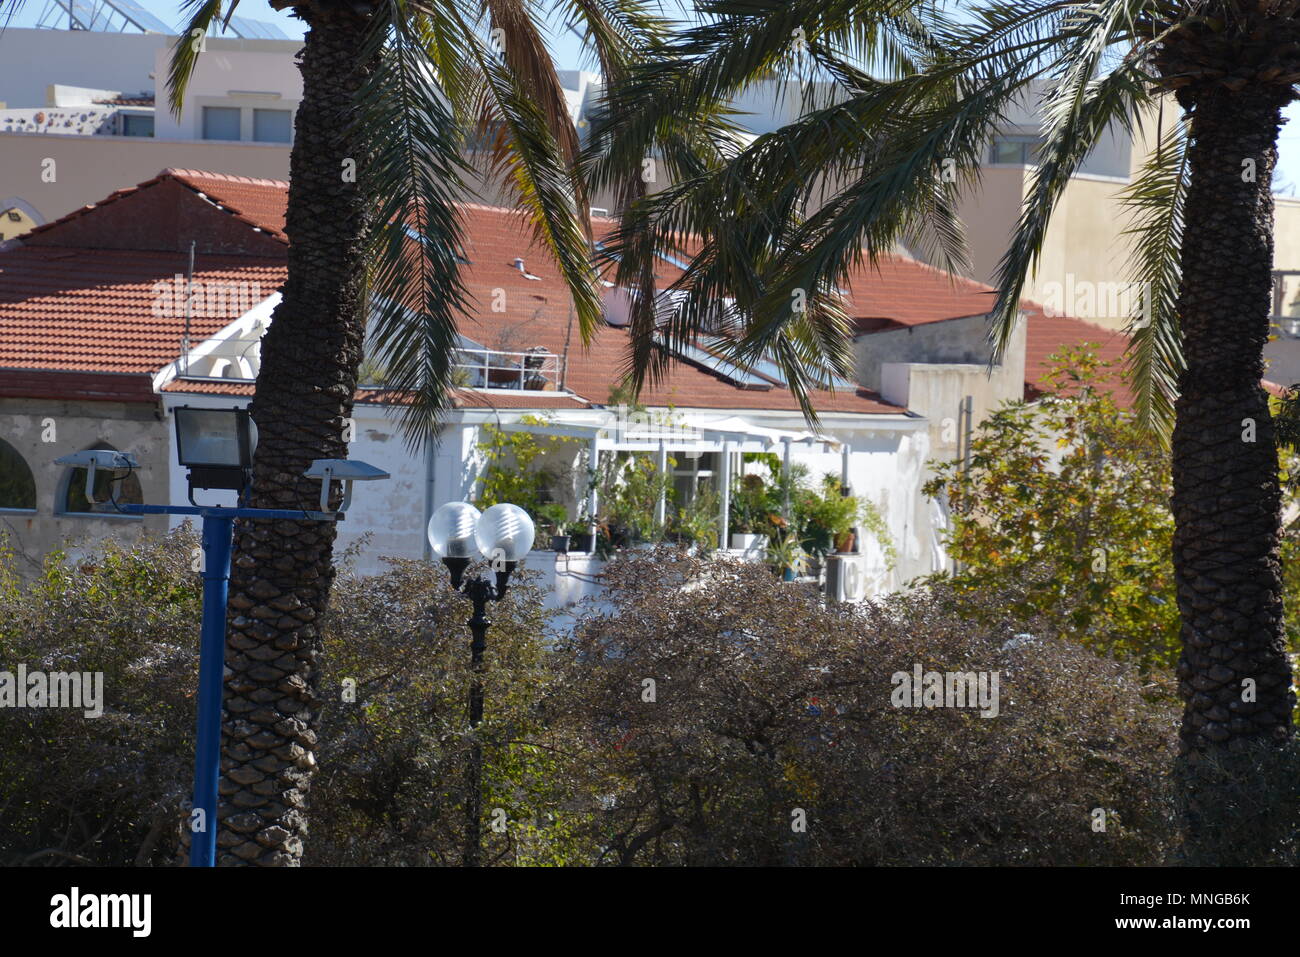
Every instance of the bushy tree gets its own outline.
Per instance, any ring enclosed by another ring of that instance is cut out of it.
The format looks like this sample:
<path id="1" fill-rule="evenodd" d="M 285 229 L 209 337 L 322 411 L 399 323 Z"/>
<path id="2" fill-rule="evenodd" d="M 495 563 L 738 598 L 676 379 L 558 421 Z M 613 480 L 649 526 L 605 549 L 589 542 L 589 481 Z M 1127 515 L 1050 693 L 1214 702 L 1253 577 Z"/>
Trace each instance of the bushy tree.
<path id="1" fill-rule="evenodd" d="M 1031 403 L 1012 401 L 993 413 L 974 433 L 968 465 L 957 459 L 941 464 L 923 490 L 930 496 L 946 496 L 953 522 L 945 542 L 959 569 L 950 584 L 959 601 L 982 607 L 979 593 L 993 588 L 1010 596 L 1017 615 L 1041 616 L 1053 636 L 1076 640 L 1102 653 L 1134 659 L 1147 667 L 1172 667 L 1177 660 L 1179 627 L 1171 553 L 1173 521 L 1169 508 L 1168 452 L 1116 399 L 1117 370 L 1082 346 L 1056 356 L 1046 395 Z"/>
<path id="2" fill-rule="evenodd" d="M 952 523 L 945 541 L 959 572 L 930 579 L 945 580 L 958 606 L 974 612 L 988 604 L 984 592 L 992 589 L 1006 596 L 1017 616 L 1039 616 L 1052 634 L 1082 643 L 1101 653 L 1133 660 L 1144 668 L 1174 669 L 1179 656 L 1179 623 L 1172 553 L 1174 523 L 1170 508 L 1169 451 L 1119 402 L 1123 379 L 1116 364 L 1100 361 L 1090 345 L 1082 345 L 1054 355 L 1045 393 L 1033 402 L 1007 402 L 976 429 L 968 465 L 957 459 L 942 464 L 923 491 L 947 498 Z M 1281 546 L 1287 596 L 1300 590 L 1300 526 L 1293 522 L 1286 530 Z M 1300 648 L 1300 602 L 1290 603 L 1285 627 L 1292 650 Z M 1288 501 L 1295 502 L 1300 486 L 1288 484 Z M 1295 472 L 1294 454 L 1288 451 L 1282 460 Z"/>
<path id="3" fill-rule="evenodd" d="M 495 865 L 1149 864 L 1179 853 L 1170 784 L 1177 709 L 1161 679 L 1057 637 L 989 587 L 975 616 L 937 584 L 874 606 L 834 605 L 808 586 L 777 581 L 763 565 L 694 556 L 662 546 L 611 562 L 605 603 L 578 611 L 573 634 L 550 634 L 553 623 L 526 571 L 489 613 L 485 720 L 476 733 L 483 752 L 483 862 Z M 165 864 L 177 861 L 192 770 L 199 585 L 192 563 L 195 538 L 187 530 L 129 546 L 106 544 L 85 559 L 53 561 L 43 580 L 25 585 L 0 575 L 0 644 L 5 664 L 53 662 L 106 671 L 107 708 L 99 720 L 57 709 L 0 713 L 0 845 L 5 863 Z M 380 576 L 342 576 L 331 615 L 321 623 L 328 658 L 306 864 L 435 865 L 459 861 L 466 832 L 468 605 L 438 565 L 400 560 Z M 1249 815 L 1255 839 L 1246 863 L 1282 862 L 1295 849 L 1294 777 L 1256 773 L 1230 803 L 1197 808 L 1209 831 L 1235 812 Z M 896 678 L 920 665 L 926 672 L 999 672 L 998 714 L 985 718 L 969 707 L 896 707 Z M 1240 863 L 1240 846 L 1220 840 Z M 1199 789 L 1226 793 L 1214 780 Z"/>
<path id="4" fill-rule="evenodd" d="M 1135 670 L 1053 637 L 1028 638 L 992 590 L 983 623 L 976 623 L 940 597 L 923 591 L 878 605 L 836 606 L 803 585 L 778 582 L 759 565 L 660 553 L 631 555 L 609 570 L 608 612 L 585 616 L 564 653 L 563 720 L 583 746 L 579 788 L 601 864 L 752 864 L 1154 863 L 1173 846 L 1166 770 L 1172 760 L 1177 711 L 1167 695 L 1149 695 Z M 1000 671 L 1002 708 L 996 718 L 957 708 L 896 708 L 891 697 L 896 673 L 912 674 L 916 664 L 928 671 Z M 1098 808 L 1105 814 L 1106 831 L 1093 830 Z"/>

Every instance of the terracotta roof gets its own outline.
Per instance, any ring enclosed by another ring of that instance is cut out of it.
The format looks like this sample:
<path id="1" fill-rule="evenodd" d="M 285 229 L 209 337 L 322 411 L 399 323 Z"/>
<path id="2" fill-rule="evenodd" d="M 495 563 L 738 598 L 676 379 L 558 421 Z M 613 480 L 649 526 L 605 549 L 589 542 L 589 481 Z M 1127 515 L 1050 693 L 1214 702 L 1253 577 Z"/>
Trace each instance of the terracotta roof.
<path id="1" fill-rule="evenodd" d="M 864 263 L 851 271 L 848 287 L 848 314 L 853 317 L 855 332 L 869 332 L 989 314 L 994 305 L 997 295 L 993 288 L 973 280 L 956 276 L 906 256 L 881 256 L 875 264 Z"/>
<path id="2" fill-rule="evenodd" d="M 0 367 L 35 369 L 153 374 L 177 357 L 185 326 L 183 281 L 178 288 L 175 277 L 186 275 L 187 256 L 180 253 L 46 246 L 20 246 L 0 254 Z M 191 312 L 191 339 L 195 344 L 210 336 L 280 287 L 287 273 L 283 262 L 248 257 L 199 255 L 195 264 L 195 290 L 207 291 L 195 299 Z"/>
<path id="3" fill-rule="evenodd" d="M 286 243 L 288 238 L 284 232 L 288 184 L 284 181 L 235 176 L 204 171 L 168 168 L 155 177 L 137 185 L 116 190 L 101 201 L 84 206 L 64 216 L 30 230 L 25 236 L 25 240 L 53 231 L 68 223 L 162 183 L 175 182 L 204 197 L 211 203 L 244 224 Z"/>
<path id="4" fill-rule="evenodd" d="M 248 224 L 268 232 L 287 243 L 287 237 L 284 231 L 288 196 L 288 183 L 284 181 L 235 176 L 203 171 L 180 169 L 166 169 L 159 177 L 172 177 L 226 208 Z"/>
<path id="5" fill-rule="evenodd" d="M 1025 300 L 1022 304 L 1027 316 L 1026 340 L 1025 397 L 1031 399 L 1041 395 L 1049 387 L 1046 378 L 1054 366 L 1049 357 L 1065 348 L 1090 344 L 1101 360 L 1118 364 L 1121 368 L 1130 339 L 1123 333 L 1091 324 L 1071 317 L 1047 315 L 1042 306 Z M 1132 405 L 1133 397 L 1127 386 L 1117 380 L 1115 384 L 1115 397 L 1120 406 Z"/>
<path id="6" fill-rule="evenodd" d="M 155 178 L 32 231 L 20 247 L 0 253 L 0 366 L 116 371 L 155 372 L 177 357 L 184 323 L 183 309 L 157 315 L 156 299 L 174 275 L 186 273 L 185 234 L 206 229 L 212 249 L 242 248 L 238 234 L 222 226 L 235 222 L 285 243 L 286 182 L 170 168 Z M 577 330 L 570 328 L 570 298 L 558 270 L 517 213 L 494 207 L 467 204 L 462 208 L 467 264 L 462 277 L 475 305 L 460 331 L 487 348 L 515 352 L 539 346 L 569 357 L 566 387 L 581 398 L 558 394 L 461 391 L 456 404 L 484 407 L 558 407 L 607 403 L 626 365 L 627 332 L 603 325 L 585 350 Z M 780 386 L 765 390 L 742 389 L 713 372 L 679 361 L 662 381 L 642 394 L 645 404 L 683 407 L 797 410 L 795 397 Z M 284 260 L 267 256 L 265 246 L 248 245 L 262 255 L 199 254 L 194 278 L 198 284 L 255 286 L 267 296 L 285 279 Z M 866 389 L 819 394 L 816 404 L 820 410 L 897 414 L 905 412 Z M 192 339 L 199 342 L 239 316 L 238 310 L 214 310 L 192 319 Z M 168 200 L 200 194 L 209 205 L 193 206 L 200 219 L 208 207 L 223 214 L 204 224 L 176 214 Z M 187 383 L 168 386 L 169 390 L 238 394 L 249 387 L 234 383 Z M 172 218 L 167 236 L 150 248 L 98 248 L 97 237 L 107 246 L 156 242 L 151 216 Z M 935 313 L 933 301 L 896 311 L 900 320 Z M 909 261 L 885 266 L 880 274 L 893 276 L 895 268 L 913 276 L 929 269 Z M 854 279 L 853 302 L 871 302 L 873 293 Z M 666 262 L 661 274 L 665 286 L 681 273 Z M 379 401 L 376 391 L 361 390 L 358 401 Z M 598 235 L 614 227 L 612 220 L 596 221 Z M 514 264 L 523 259 L 531 280 Z M 503 295 L 505 311 L 492 311 Z"/>

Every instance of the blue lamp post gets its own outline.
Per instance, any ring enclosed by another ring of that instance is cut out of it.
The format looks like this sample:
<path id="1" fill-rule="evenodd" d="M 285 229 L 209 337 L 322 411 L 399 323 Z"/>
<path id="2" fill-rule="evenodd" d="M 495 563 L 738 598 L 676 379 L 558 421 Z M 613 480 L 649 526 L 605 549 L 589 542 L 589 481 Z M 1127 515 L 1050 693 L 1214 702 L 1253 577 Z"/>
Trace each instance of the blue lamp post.
<path id="1" fill-rule="evenodd" d="M 188 506 L 118 504 L 112 497 L 95 510 L 132 515 L 163 514 L 201 517 L 204 560 L 199 686 L 190 859 L 191 867 L 215 866 L 226 615 L 234 519 L 342 521 L 351 500 L 353 481 L 388 479 L 389 474 L 364 462 L 332 459 L 315 460 L 304 475 L 322 479 L 318 510 L 258 509 L 241 506 L 251 482 L 252 455 L 256 445 L 256 428 L 245 409 L 202 409 L 183 407 L 174 410 L 179 464 L 188 469 Z M 56 464 L 86 469 L 86 498 L 93 503 L 97 471 L 107 472 L 113 481 L 120 481 L 140 466 L 132 454 L 109 450 L 88 450 L 57 459 Z M 195 489 L 224 489 L 238 491 L 241 504 L 235 507 L 201 506 L 194 502 Z M 343 482 L 344 498 L 337 511 L 328 509 L 332 481 Z"/>

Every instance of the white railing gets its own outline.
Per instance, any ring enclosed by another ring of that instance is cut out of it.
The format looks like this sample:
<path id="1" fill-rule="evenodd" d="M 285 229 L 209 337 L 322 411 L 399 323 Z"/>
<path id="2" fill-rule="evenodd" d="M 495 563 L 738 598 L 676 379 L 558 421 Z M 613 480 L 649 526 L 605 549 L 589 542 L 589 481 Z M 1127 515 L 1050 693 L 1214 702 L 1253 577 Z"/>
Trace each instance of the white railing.
<path id="1" fill-rule="evenodd" d="M 457 350 L 456 368 L 464 374 L 466 387 L 481 389 L 504 389 L 530 391 L 555 391 L 560 389 L 563 381 L 563 358 L 540 348 L 522 352 L 512 352 L 484 349 L 461 349 Z"/>

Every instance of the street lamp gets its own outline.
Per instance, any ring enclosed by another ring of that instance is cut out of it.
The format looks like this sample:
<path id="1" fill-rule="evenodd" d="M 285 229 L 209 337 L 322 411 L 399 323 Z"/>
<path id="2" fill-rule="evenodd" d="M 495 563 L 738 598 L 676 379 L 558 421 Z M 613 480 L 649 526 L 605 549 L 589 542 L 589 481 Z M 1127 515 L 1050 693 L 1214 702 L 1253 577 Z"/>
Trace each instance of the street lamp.
<path id="1" fill-rule="evenodd" d="M 482 672 L 487 630 L 491 623 L 486 614 L 487 602 L 500 600 L 506 592 L 510 576 L 518 563 L 531 549 L 535 534 L 533 521 L 525 510 L 516 505 L 504 503 L 491 506 L 483 512 L 468 503 L 454 502 L 445 504 L 434 511 L 428 523 L 427 536 L 433 551 L 448 568 L 453 588 L 465 594 L 473 603 L 473 615 L 467 622 L 471 635 L 471 679 L 469 706 L 471 732 L 479 726 L 483 712 Z M 466 841 L 463 856 L 463 866 L 479 866 L 481 851 L 481 797 L 482 745 L 474 735 L 467 768 Z M 495 574 L 495 585 L 478 575 L 465 582 L 464 574 L 475 554 L 490 560 Z"/>
<path id="2" fill-rule="evenodd" d="M 111 499 L 94 510 L 133 515 L 160 514 L 201 516 L 204 563 L 197 728 L 190 861 L 191 866 L 215 867 L 226 617 L 234 519 L 341 521 L 350 502 L 352 481 L 386 479 L 389 474 L 362 462 L 325 459 L 313 461 L 305 476 L 322 478 L 321 510 L 243 508 L 243 495 L 251 485 L 252 460 L 257 440 L 257 429 L 245 409 L 200 409 L 182 407 L 175 409 L 178 460 L 188 471 L 189 506 L 121 504 Z M 139 466 L 134 456 L 112 450 L 88 450 L 56 459 L 58 465 L 86 468 L 87 499 L 92 502 L 96 469 L 108 471 L 114 478 L 127 476 Z M 240 507 L 200 506 L 193 499 L 194 489 L 227 489 L 239 492 Z M 338 510 L 327 509 L 332 479 L 344 482 L 344 501 Z"/>
<path id="3" fill-rule="evenodd" d="M 229 489 L 242 494 L 251 484 L 252 459 L 257 440 L 256 427 L 245 408 L 196 408 L 181 406 L 173 410 L 177 443 L 177 457 L 181 466 L 188 469 L 189 499 L 192 505 L 194 489 Z"/>

